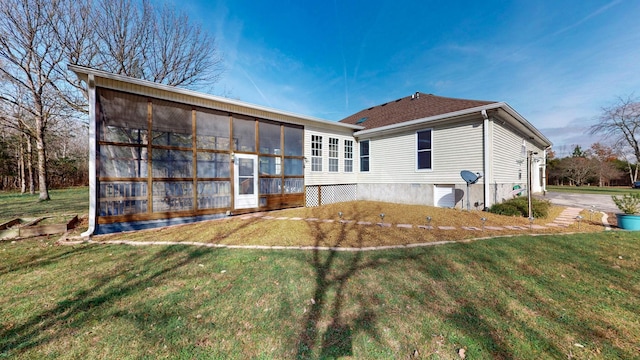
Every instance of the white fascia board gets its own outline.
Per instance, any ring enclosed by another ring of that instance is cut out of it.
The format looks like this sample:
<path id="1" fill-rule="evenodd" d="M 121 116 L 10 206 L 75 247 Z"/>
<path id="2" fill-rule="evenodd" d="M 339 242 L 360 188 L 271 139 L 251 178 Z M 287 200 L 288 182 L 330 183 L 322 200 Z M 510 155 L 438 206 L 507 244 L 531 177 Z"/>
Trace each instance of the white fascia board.
<path id="1" fill-rule="evenodd" d="M 111 73 L 81 66 L 69 64 L 68 69 L 72 71 L 82 80 L 86 82 L 89 74 L 107 79 L 124 82 L 146 87 L 175 93 L 188 96 L 225 103 L 232 105 L 294 118 L 318 124 L 320 126 L 325 125 L 334 126 L 356 130 L 364 129 L 363 126 L 342 123 L 298 114 L 274 109 L 227 98 L 198 92 L 173 86 Z"/>
<path id="2" fill-rule="evenodd" d="M 544 135 L 528 121 L 514 109 L 506 103 L 500 103 L 503 105 L 500 107 L 514 119 L 518 121 L 519 123 L 525 127 L 541 140 L 548 149 L 554 144 Z"/>

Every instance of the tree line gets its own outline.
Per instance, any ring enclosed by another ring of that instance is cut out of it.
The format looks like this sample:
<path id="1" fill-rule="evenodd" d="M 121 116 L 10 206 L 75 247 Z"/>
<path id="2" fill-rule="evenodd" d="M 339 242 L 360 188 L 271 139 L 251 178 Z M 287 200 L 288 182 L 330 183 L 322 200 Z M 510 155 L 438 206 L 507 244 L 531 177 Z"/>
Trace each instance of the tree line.
<path id="1" fill-rule="evenodd" d="M 563 158 L 555 158 L 553 151 L 548 154 L 547 165 L 548 184 L 559 185 L 565 185 L 628 186 L 639 180 L 640 158 L 640 101 L 631 95 L 625 98 L 620 97 L 612 104 L 603 108 L 595 124 L 590 127 L 589 133 L 593 135 L 600 135 L 606 143 L 596 142 L 587 149 L 582 149 L 579 145 L 575 146 L 571 155 Z"/>
<path id="2" fill-rule="evenodd" d="M 166 3 L 155 7 L 147 0 L 0 0 L 0 189 L 18 188 L 23 192 L 39 193 L 39 200 L 49 200 L 49 186 L 67 186 L 87 182 L 87 137 L 86 116 L 88 104 L 83 86 L 74 74 L 67 70 L 67 64 L 75 64 L 174 86 L 190 88 L 209 87 L 216 83 L 223 72 L 222 59 L 213 36 L 191 21 L 185 13 Z"/>

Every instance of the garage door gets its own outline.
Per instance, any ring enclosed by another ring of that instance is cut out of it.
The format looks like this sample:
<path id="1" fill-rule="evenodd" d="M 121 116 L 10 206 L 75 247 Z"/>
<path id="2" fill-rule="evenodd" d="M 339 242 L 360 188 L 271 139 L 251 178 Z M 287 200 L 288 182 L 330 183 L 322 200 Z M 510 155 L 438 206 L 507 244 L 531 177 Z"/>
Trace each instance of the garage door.
<path id="1" fill-rule="evenodd" d="M 440 207 L 453 208 L 455 204 L 454 186 L 450 185 L 436 185 L 434 192 L 434 203 L 436 207 Z"/>

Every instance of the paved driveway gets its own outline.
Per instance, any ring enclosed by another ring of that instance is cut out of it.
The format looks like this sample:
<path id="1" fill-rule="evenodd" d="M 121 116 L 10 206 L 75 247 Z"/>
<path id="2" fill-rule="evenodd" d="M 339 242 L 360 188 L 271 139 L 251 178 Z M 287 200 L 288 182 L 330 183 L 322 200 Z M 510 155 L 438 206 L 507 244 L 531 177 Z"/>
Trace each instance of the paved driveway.
<path id="1" fill-rule="evenodd" d="M 590 194 L 577 194 L 571 193 L 547 192 L 545 196 L 540 195 L 535 197 L 549 200 L 554 204 L 562 206 L 572 207 L 576 207 L 584 209 L 590 209 L 592 205 L 595 205 L 596 210 L 606 212 L 616 213 L 619 212 L 610 195 Z"/>

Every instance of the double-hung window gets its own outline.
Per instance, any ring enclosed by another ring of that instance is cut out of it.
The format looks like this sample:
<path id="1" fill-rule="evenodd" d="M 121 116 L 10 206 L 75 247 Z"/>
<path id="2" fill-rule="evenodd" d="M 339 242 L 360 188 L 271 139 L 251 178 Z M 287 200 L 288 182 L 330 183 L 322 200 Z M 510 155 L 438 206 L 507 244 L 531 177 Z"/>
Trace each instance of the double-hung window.
<path id="1" fill-rule="evenodd" d="M 432 169 L 432 130 L 423 130 L 416 133 L 417 145 L 417 170 L 428 170 Z"/>
<path id="2" fill-rule="evenodd" d="M 363 140 L 365 141 L 360 141 L 360 171 L 363 172 L 369 172 L 370 156 L 369 140 Z"/>
<path id="3" fill-rule="evenodd" d="M 329 138 L 329 171 L 332 172 L 338 172 L 339 168 L 339 139 L 337 138 Z"/>
<path id="4" fill-rule="evenodd" d="M 353 172 L 353 140 L 345 140 L 344 143 L 344 172 Z"/>
<path id="5" fill-rule="evenodd" d="M 316 135 L 311 135 L 311 171 L 322 171 L 322 136 Z"/>

